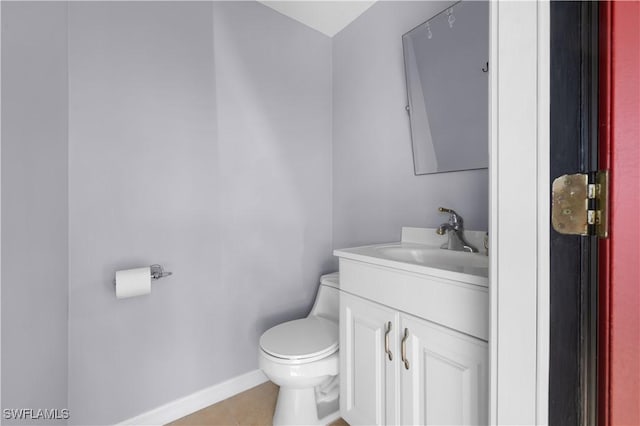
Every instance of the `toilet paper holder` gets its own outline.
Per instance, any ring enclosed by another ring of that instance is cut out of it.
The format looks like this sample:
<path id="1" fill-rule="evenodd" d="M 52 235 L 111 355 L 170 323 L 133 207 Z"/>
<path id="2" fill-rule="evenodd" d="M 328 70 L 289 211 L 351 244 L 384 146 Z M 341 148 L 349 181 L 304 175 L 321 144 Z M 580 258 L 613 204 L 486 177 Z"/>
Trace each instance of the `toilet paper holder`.
<path id="1" fill-rule="evenodd" d="M 151 279 L 156 280 L 172 275 L 172 272 L 166 271 L 165 271 L 161 265 L 157 264 L 152 264 L 154 265 L 150 265 L 150 271 Z M 113 283 L 114 287 L 116 285 L 116 281 L 114 278 Z"/>

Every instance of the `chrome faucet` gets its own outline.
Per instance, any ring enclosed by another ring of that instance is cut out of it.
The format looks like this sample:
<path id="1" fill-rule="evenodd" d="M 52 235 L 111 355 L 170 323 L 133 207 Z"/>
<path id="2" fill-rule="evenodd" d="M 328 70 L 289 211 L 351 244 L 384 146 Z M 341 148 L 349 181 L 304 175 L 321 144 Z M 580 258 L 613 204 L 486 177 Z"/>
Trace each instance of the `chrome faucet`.
<path id="1" fill-rule="evenodd" d="M 454 210 L 442 207 L 439 207 L 439 212 L 450 214 L 448 223 L 443 224 L 438 227 L 436 231 L 437 235 L 444 235 L 446 232 L 448 236 L 448 242 L 442 245 L 440 248 L 457 251 L 478 252 L 478 249 L 468 243 L 464 237 L 463 220 L 461 216 L 457 214 Z"/>

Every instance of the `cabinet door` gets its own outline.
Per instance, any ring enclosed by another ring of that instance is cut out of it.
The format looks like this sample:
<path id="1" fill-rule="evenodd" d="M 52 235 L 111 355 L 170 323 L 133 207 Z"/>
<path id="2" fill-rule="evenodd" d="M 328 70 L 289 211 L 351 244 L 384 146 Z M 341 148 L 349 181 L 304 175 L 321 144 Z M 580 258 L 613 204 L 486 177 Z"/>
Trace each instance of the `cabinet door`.
<path id="1" fill-rule="evenodd" d="M 418 318 L 402 314 L 400 321 L 401 326 L 398 332 L 401 345 L 405 347 L 407 366 L 400 358 L 401 405 L 401 424 L 440 425 L 483 425 L 488 423 L 488 386 L 487 382 L 488 358 L 488 347 L 486 342 Z"/>
<path id="2" fill-rule="evenodd" d="M 394 422 L 398 411 L 399 384 L 396 379 L 398 350 L 397 329 L 399 318 L 397 312 L 361 298 L 344 293 L 340 294 L 340 409 L 341 415 L 350 425 L 380 425 Z M 391 361 L 384 347 L 387 339 L 392 356 Z"/>

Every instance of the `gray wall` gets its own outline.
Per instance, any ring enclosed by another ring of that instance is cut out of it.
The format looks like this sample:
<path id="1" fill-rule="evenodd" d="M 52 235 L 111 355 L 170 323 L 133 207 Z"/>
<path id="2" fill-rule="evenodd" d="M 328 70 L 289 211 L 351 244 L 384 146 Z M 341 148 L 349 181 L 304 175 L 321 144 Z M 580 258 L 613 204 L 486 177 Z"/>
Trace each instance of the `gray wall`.
<path id="1" fill-rule="evenodd" d="M 256 3 L 231 4 L 148 2 L 98 3 L 70 3 L 69 76 L 70 85 L 69 194 L 70 241 L 69 402 L 73 424 L 113 423 L 256 368 L 258 335 L 277 322 L 304 315 L 311 305 L 319 275 L 330 261 L 331 231 L 330 39 Z M 154 284 L 151 296 L 116 301 L 112 284 L 115 270 L 158 262 L 175 274 Z"/>
<path id="2" fill-rule="evenodd" d="M 333 38 L 333 246 L 338 248 L 380 242 L 399 240 L 401 226 L 435 227 L 447 219 L 436 211 L 440 205 L 456 209 L 464 218 L 466 229 L 486 230 L 488 226 L 488 176 L 486 170 L 467 171 L 414 176 L 408 116 L 404 108 L 407 103 L 401 36 L 445 8 L 450 2 L 378 2 Z"/>
<path id="3" fill-rule="evenodd" d="M 222 233 L 221 281 L 227 289 L 228 303 L 247 318 L 235 318 L 235 338 L 241 341 L 243 350 L 237 359 L 238 373 L 256 367 L 257 341 L 264 330 L 282 321 L 306 315 L 311 307 L 320 274 L 331 270 L 331 39 L 257 3 L 251 2 L 214 2 L 215 73 L 217 84 L 220 182 L 224 185 L 220 196 Z"/>
<path id="4" fill-rule="evenodd" d="M 65 408 L 67 404 L 67 304 L 68 295 L 67 216 L 67 86 L 66 5 L 62 3 L 2 2 L 2 188 L 2 310 L 2 408 Z"/>

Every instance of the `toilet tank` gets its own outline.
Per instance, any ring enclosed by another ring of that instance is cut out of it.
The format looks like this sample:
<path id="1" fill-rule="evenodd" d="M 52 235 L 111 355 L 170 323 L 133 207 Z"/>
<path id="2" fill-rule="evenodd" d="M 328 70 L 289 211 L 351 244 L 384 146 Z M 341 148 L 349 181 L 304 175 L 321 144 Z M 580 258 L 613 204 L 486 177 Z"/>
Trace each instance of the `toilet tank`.
<path id="1" fill-rule="evenodd" d="M 320 283 L 314 304 L 309 316 L 318 316 L 338 323 L 339 319 L 339 275 L 338 271 L 333 273 L 321 276 Z"/>

